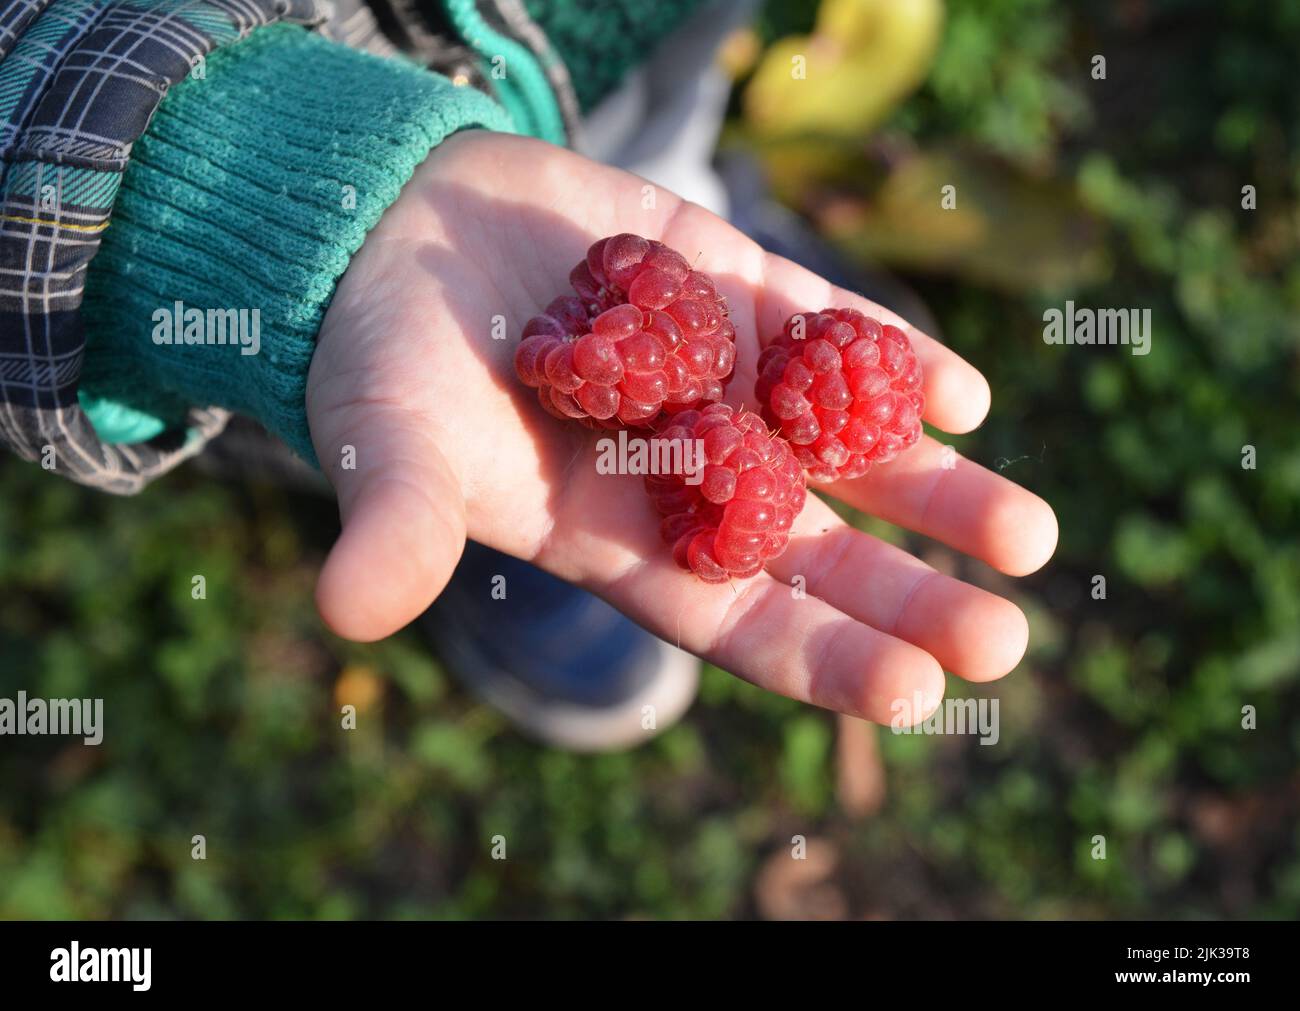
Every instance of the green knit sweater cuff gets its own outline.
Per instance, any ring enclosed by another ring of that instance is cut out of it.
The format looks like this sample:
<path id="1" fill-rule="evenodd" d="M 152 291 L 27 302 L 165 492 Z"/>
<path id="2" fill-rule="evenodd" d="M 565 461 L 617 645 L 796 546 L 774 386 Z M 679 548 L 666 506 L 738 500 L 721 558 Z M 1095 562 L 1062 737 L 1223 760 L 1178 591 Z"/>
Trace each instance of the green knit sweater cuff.
<path id="1" fill-rule="evenodd" d="M 89 270 L 83 311 L 88 333 L 81 392 L 98 427 L 134 417 L 137 430 L 178 421 L 189 405 L 220 406 L 253 416 L 314 464 L 305 411 L 306 377 L 321 320 L 349 260 L 428 152 L 450 134 L 463 128 L 511 129 L 506 113 L 485 96 L 403 62 L 384 60 L 343 47 L 295 26 L 273 24 L 209 57 L 204 78 L 188 78 L 163 99 L 146 135 L 134 147 L 103 243 Z"/>

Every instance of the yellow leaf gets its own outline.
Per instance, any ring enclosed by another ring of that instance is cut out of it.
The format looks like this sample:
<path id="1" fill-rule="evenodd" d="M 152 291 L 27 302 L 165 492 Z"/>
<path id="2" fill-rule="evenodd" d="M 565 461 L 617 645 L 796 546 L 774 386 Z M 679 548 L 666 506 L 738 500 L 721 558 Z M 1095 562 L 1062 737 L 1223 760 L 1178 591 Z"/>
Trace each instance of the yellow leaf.
<path id="1" fill-rule="evenodd" d="M 733 82 L 740 78 L 752 68 L 760 54 L 761 44 L 757 33 L 751 27 L 742 27 L 731 32 L 723 41 L 718 50 L 717 63 Z"/>
<path id="2" fill-rule="evenodd" d="M 334 689 L 336 706 L 353 705 L 358 713 L 364 712 L 370 708 L 380 699 L 383 689 L 383 682 L 371 667 L 353 664 L 345 667 L 338 676 Z"/>
<path id="3" fill-rule="evenodd" d="M 767 135 L 809 133 L 862 135 L 880 122 L 925 79 L 940 38 L 943 10 L 940 0 L 824 0 L 812 36 L 792 36 L 774 43 L 763 57 L 744 95 L 745 116 L 756 131 Z"/>
<path id="4" fill-rule="evenodd" d="M 822 232 L 861 261 L 948 274 L 997 288 L 1015 291 L 1075 286 L 1099 279 L 1107 270 L 1100 225 L 1083 207 L 1073 186 L 1066 182 L 1018 175 L 999 162 L 959 150 L 915 155 L 899 164 L 869 198 L 851 194 L 823 202 L 816 215 Z M 945 209 L 940 198 L 948 185 L 956 205 Z"/>

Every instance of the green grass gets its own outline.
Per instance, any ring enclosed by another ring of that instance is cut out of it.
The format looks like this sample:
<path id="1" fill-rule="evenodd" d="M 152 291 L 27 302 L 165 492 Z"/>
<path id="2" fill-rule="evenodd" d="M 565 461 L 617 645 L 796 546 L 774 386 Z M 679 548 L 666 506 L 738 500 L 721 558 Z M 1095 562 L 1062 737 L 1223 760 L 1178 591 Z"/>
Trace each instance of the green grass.
<path id="1" fill-rule="evenodd" d="M 311 608 L 311 585 L 335 526 L 332 504 L 266 487 L 219 485 L 187 467 L 129 501 L 94 494 L 8 458 L 0 462 L 0 693 L 106 698 L 106 742 L 96 750 L 56 738 L 0 739 L 0 917 L 745 917 L 781 888 L 762 868 L 783 866 L 796 835 L 831 855 L 829 906 L 854 916 L 1200 916 L 1294 918 L 1300 913 L 1300 441 L 1300 101 L 1289 69 L 1300 42 L 1300 20 L 1284 6 L 1161 2 L 1128 7 L 952 0 L 948 32 L 927 85 L 899 109 L 880 137 L 895 160 L 943 149 L 988 189 L 995 242 L 1004 264 L 1016 255 L 1018 180 L 1070 202 L 1059 220 L 1088 219 L 1088 230 L 1046 239 L 1090 244 L 1102 269 L 1073 286 L 985 284 L 958 264 L 909 274 L 953 345 L 989 375 L 995 412 L 960 451 L 1045 495 L 1061 517 L 1061 549 L 1047 571 L 1017 584 L 967 564 L 960 573 L 1013 595 L 1031 617 L 1031 655 L 999 685 L 949 690 L 999 698 L 1002 741 L 881 734 L 890 797 L 878 816 L 855 822 L 835 806 L 835 721 L 707 669 L 698 703 L 683 724 L 632 754 L 589 759 L 535 748 L 465 696 L 412 631 L 368 647 L 324 636 Z M 776 178 L 790 204 L 830 231 L 824 208 L 872 207 L 882 165 L 858 138 L 817 171 Z M 1043 344 L 1042 311 L 1069 298 L 1081 305 L 1152 309 L 1153 353 Z M 354 732 L 340 729 L 339 705 L 371 690 Z M 1111 76 L 1103 87 L 1083 71 L 1094 52 L 1109 53 Z M 1240 208 L 1242 184 L 1258 188 L 1258 210 Z M 206 837 L 207 860 L 191 860 L 193 836 Z M 815 901 L 817 881 L 786 888 Z M 206 600 L 191 596 L 194 575 L 206 578 Z M 493 837 L 505 839 L 506 860 L 492 860 Z"/>

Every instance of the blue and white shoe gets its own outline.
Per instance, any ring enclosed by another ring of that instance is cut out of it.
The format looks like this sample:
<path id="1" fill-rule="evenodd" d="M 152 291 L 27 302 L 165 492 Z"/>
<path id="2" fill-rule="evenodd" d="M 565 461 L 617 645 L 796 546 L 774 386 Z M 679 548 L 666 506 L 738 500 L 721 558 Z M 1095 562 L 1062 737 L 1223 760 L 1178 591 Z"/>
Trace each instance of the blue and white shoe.
<path id="1" fill-rule="evenodd" d="M 699 660 L 645 631 L 603 601 L 524 562 L 470 541 L 452 580 L 437 601 L 420 619 L 421 627 L 454 676 L 483 701 L 504 714 L 521 731 L 543 743 L 574 751 L 621 750 L 644 742 L 678 721 L 694 698 L 698 684 Z M 505 599 L 493 599 L 494 577 L 504 576 Z"/>

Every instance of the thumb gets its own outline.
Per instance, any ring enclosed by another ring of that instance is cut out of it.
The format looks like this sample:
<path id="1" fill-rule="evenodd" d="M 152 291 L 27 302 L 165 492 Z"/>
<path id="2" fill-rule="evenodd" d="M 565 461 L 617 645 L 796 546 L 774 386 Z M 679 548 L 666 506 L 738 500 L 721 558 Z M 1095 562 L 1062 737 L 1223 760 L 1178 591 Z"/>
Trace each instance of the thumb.
<path id="1" fill-rule="evenodd" d="M 388 405 L 367 405 L 363 412 L 355 411 L 325 439 L 314 439 L 322 466 L 337 492 L 343 529 L 320 573 L 315 600 L 323 620 L 338 636 L 359 641 L 373 641 L 392 634 L 423 612 L 446 585 L 464 549 L 466 534 L 465 505 L 457 477 L 434 441 L 427 424 L 404 408 Z"/>

